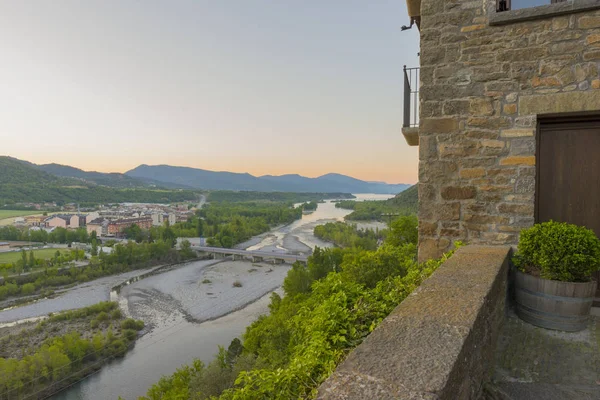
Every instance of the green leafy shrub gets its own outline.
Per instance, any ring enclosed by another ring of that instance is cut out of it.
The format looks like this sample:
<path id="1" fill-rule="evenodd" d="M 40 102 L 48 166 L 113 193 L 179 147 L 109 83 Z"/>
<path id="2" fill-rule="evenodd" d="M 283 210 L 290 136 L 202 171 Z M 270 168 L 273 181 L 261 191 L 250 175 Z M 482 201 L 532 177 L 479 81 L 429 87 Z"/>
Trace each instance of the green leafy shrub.
<path id="1" fill-rule="evenodd" d="M 34 284 L 30 283 L 28 283 L 22 286 L 21 293 L 24 295 L 29 295 L 34 293 L 35 292 L 35 288 Z"/>
<path id="2" fill-rule="evenodd" d="M 121 322 L 121 329 L 125 330 L 127 329 L 131 329 L 137 331 L 142 330 L 144 327 L 144 322 L 140 320 L 137 320 L 129 318 Z"/>
<path id="3" fill-rule="evenodd" d="M 122 331 L 123 336 L 129 341 L 132 341 L 136 339 L 137 337 L 137 331 L 132 329 L 126 329 Z"/>
<path id="4" fill-rule="evenodd" d="M 109 318 L 109 314 L 103 311 L 99 313 L 96 318 L 99 321 L 107 321 Z"/>
<path id="5" fill-rule="evenodd" d="M 546 279 L 569 282 L 585 282 L 590 280 L 591 274 L 600 268 L 600 241 L 590 229 L 572 224 L 550 221 L 535 225 L 530 228 L 521 231 L 517 254 L 512 260 L 521 271 Z"/>
<path id="6" fill-rule="evenodd" d="M 111 319 L 120 319 L 122 316 L 121 310 L 120 309 L 116 309 L 112 311 L 110 315 Z"/>

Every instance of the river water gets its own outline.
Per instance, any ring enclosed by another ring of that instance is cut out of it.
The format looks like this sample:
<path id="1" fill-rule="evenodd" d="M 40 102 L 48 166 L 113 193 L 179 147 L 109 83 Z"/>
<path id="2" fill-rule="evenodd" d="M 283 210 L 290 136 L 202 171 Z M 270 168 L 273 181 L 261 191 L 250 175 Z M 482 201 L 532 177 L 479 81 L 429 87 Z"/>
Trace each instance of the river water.
<path id="1" fill-rule="evenodd" d="M 128 400 L 144 395 L 149 387 L 163 376 L 170 374 L 182 365 L 191 363 L 196 357 L 206 363 L 210 362 L 220 346 L 228 346 L 232 339 L 239 336 L 259 315 L 267 313 L 270 293 L 278 289 L 291 266 L 285 265 L 270 266 L 243 262 L 205 260 L 192 262 L 180 267 L 135 281 L 132 277 L 152 271 L 145 270 L 104 278 L 78 286 L 58 298 L 45 300 L 29 305 L 0 312 L 0 324 L 45 315 L 50 312 L 87 306 L 103 300 L 116 300 L 127 315 L 144 320 L 148 331 L 123 358 L 104 365 L 100 371 L 51 398 L 58 400 L 94 400 L 117 399 L 119 395 Z M 316 211 L 286 226 L 280 227 L 236 247 L 281 252 L 309 253 L 315 246 L 328 247 L 332 245 L 313 236 L 313 227 L 334 220 L 342 220 L 350 211 L 336 208 L 333 202 L 320 203 Z M 357 200 L 383 200 L 393 196 L 387 195 L 359 194 Z M 110 289 L 126 281 L 130 283 L 115 291 Z M 242 284 L 241 288 L 232 287 L 235 280 Z"/>

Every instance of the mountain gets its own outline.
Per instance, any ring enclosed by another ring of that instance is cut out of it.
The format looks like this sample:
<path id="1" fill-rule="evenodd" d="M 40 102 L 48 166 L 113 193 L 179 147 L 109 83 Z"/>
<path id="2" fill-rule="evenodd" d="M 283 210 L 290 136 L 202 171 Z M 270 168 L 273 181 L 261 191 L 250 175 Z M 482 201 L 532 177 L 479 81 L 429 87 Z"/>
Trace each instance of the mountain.
<path id="1" fill-rule="evenodd" d="M 120 173 L 103 173 L 92 171 L 84 171 L 80 169 L 69 166 L 52 163 L 52 164 L 37 165 L 37 168 L 43 171 L 58 177 L 73 178 L 98 185 L 120 188 L 128 188 L 149 186 L 147 183 L 142 181 Z"/>
<path id="2" fill-rule="evenodd" d="M 36 184 L 42 183 L 49 184 L 58 183 L 62 180 L 58 177 L 43 171 L 36 169 L 34 164 L 14 158 L 5 156 L 0 156 L 0 184 L 4 185 L 11 184 L 19 185 Z"/>
<path id="3" fill-rule="evenodd" d="M 197 193 L 187 190 L 169 190 L 144 187 L 128 187 L 126 182 L 134 182 L 136 179 L 120 174 L 89 173 L 70 167 L 57 165 L 47 166 L 41 166 L 28 162 L 5 156 L 0 156 L 0 208 L 9 209 L 16 203 L 50 203 L 55 202 L 59 204 L 70 203 L 95 204 L 99 203 L 126 202 L 166 203 L 197 199 Z M 98 183 L 100 182 L 116 185 L 118 184 L 122 187 L 112 187 Z M 44 167 L 53 173 L 45 172 Z M 140 185 L 147 185 L 142 181 Z M 97 182 L 93 182 L 94 176 Z"/>
<path id="4" fill-rule="evenodd" d="M 141 180 L 180 185 L 198 189 L 221 190 L 270 191 L 295 192 L 333 192 L 356 193 L 373 193 L 390 194 L 399 193 L 411 185 L 403 184 L 390 184 L 379 182 L 370 182 L 364 181 L 344 175 L 332 173 L 315 178 L 310 178 L 295 174 L 291 174 L 278 176 L 266 175 L 258 177 L 245 173 L 239 173 L 212 171 L 194 168 L 163 165 L 150 166 L 143 164 L 125 173 L 125 175 Z"/>

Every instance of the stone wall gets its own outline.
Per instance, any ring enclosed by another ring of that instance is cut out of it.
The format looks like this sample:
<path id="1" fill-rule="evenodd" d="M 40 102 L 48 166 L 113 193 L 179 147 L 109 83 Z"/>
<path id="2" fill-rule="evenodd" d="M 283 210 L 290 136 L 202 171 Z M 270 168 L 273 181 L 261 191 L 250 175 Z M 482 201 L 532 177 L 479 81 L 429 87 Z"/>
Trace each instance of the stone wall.
<path id="1" fill-rule="evenodd" d="M 538 117 L 544 114 L 600 110 L 600 9 L 519 22 L 506 19 L 498 26 L 489 25 L 494 15 L 495 1 L 421 0 L 421 55 L 419 201 L 419 259 L 424 260 L 438 256 L 459 239 L 470 243 L 515 245 L 518 240 L 518 231 L 534 223 L 535 165 L 535 134 Z"/>
<path id="2" fill-rule="evenodd" d="M 325 400 L 401 399 L 462 400 L 479 399 L 484 385 L 491 375 L 497 338 L 505 318 L 505 305 L 507 288 L 509 247 L 466 246 L 461 248 L 428 279 L 399 305 L 338 367 L 334 373 L 319 389 L 318 399 Z"/>

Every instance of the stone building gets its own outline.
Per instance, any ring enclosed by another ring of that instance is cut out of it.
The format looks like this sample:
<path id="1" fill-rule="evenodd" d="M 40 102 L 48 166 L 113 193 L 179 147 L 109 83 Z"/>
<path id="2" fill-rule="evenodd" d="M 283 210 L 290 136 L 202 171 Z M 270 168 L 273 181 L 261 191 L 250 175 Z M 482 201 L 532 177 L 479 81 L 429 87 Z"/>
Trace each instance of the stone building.
<path id="1" fill-rule="evenodd" d="M 575 0 L 533 7 L 503 11 L 511 6 L 510 0 L 422 0 L 420 6 L 410 6 L 419 0 L 408 0 L 410 16 L 420 28 L 420 80 L 418 129 L 404 131 L 408 142 L 419 146 L 419 258 L 423 260 L 438 256 L 459 240 L 474 244 L 517 245 L 519 231 L 535 222 L 552 219 L 585 225 L 600 233 L 600 0 Z M 513 9 L 519 6 L 519 0 L 512 0 Z"/>

